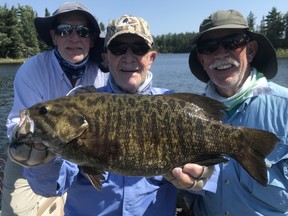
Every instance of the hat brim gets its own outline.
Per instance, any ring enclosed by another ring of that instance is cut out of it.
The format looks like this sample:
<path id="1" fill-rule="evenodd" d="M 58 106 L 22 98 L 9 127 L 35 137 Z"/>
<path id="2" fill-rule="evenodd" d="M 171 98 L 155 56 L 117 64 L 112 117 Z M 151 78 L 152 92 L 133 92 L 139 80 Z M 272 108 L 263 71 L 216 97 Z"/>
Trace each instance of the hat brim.
<path id="1" fill-rule="evenodd" d="M 272 79 L 277 74 L 278 66 L 277 60 L 276 53 L 272 45 L 268 39 L 267 38 L 267 37 L 262 34 L 248 31 L 251 38 L 251 40 L 253 40 L 257 41 L 258 45 L 258 50 L 251 64 L 254 67 L 260 72 L 264 74 L 264 76 L 268 79 Z M 207 83 L 210 79 L 203 67 L 199 62 L 197 56 L 197 49 L 196 44 L 197 40 L 206 32 L 201 32 L 203 33 L 199 34 L 192 39 L 192 42 L 193 46 L 189 56 L 189 66 L 191 71 L 197 79 L 198 79 L 203 82 Z M 223 25 L 222 28 L 220 29 L 223 29 Z"/>
<path id="2" fill-rule="evenodd" d="M 94 17 L 89 13 L 85 11 L 81 10 L 72 10 L 74 11 L 69 11 L 60 13 L 52 16 L 46 17 L 36 17 L 34 20 L 34 24 L 38 33 L 40 38 L 49 46 L 53 47 L 55 46 L 50 35 L 50 30 L 54 28 L 55 23 L 57 20 L 58 16 L 64 14 L 74 12 L 79 12 L 81 13 L 87 18 L 90 25 L 89 26 L 96 37 L 96 38 L 99 37 L 100 33 L 100 29 L 98 23 Z"/>

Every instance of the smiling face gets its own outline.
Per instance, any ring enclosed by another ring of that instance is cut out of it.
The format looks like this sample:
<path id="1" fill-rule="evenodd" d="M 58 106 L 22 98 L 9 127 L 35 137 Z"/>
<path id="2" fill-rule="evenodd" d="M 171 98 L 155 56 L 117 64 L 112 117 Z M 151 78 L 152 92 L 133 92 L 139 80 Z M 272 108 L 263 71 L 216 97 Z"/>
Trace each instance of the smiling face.
<path id="1" fill-rule="evenodd" d="M 210 53 L 201 54 L 199 53 L 197 54 L 199 62 L 201 63 L 204 69 L 207 73 L 210 79 L 214 84 L 217 92 L 221 95 L 225 97 L 230 97 L 234 95 L 241 87 L 249 75 L 251 70 L 251 63 L 257 51 L 258 46 L 256 41 L 251 41 L 235 49 L 230 49 L 224 48 L 223 44 L 220 43 L 218 47 L 214 52 Z M 210 41 L 216 39 L 220 39 L 228 37 L 243 32 L 235 30 L 221 30 L 216 33 L 212 32 L 205 34 L 201 39 L 201 41 Z"/>
<path id="2" fill-rule="evenodd" d="M 89 53 L 90 48 L 93 47 L 94 43 L 94 38 L 90 33 L 90 36 L 86 37 L 80 37 L 76 32 L 75 27 L 72 32 L 69 36 L 65 37 L 61 37 L 61 36 L 57 34 L 55 30 L 51 30 L 50 33 L 52 39 L 55 46 L 57 46 L 58 50 L 63 58 L 71 63 L 76 63 L 82 61 Z M 57 23 L 62 24 L 69 24 L 73 26 L 82 25 L 83 25 L 87 26 L 88 24 L 86 17 L 76 12 L 72 12 L 66 14 L 60 15 L 57 21 Z"/>
<path id="3" fill-rule="evenodd" d="M 149 50 L 145 55 L 139 55 L 135 54 L 132 50 L 134 46 L 130 46 L 125 53 L 116 55 L 111 52 L 108 47 L 107 52 L 103 54 L 103 58 L 108 66 L 111 73 L 115 81 L 120 88 L 128 93 L 135 93 L 138 89 L 144 82 L 147 76 L 147 74 L 153 62 L 157 55 L 156 51 Z M 128 45 L 137 44 L 141 44 L 145 43 L 144 39 L 136 35 L 130 34 L 124 34 L 115 38 L 110 44 L 130 44 Z"/>

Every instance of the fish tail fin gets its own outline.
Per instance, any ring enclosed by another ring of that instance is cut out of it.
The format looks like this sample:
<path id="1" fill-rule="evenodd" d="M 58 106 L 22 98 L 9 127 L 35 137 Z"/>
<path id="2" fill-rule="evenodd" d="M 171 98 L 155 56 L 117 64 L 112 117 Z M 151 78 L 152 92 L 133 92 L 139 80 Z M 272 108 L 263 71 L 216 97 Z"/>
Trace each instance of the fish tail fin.
<path id="1" fill-rule="evenodd" d="M 267 185 L 267 170 L 265 162 L 265 157 L 272 152 L 279 140 L 276 135 L 270 132 L 256 129 L 242 128 L 243 133 L 244 137 L 244 141 L 242 144 L 243 147 L 239 150 L 239 154 L 235 155 L 234 159 L 235 158 L 252 177 L 262 185 L 265 186 Z"/>

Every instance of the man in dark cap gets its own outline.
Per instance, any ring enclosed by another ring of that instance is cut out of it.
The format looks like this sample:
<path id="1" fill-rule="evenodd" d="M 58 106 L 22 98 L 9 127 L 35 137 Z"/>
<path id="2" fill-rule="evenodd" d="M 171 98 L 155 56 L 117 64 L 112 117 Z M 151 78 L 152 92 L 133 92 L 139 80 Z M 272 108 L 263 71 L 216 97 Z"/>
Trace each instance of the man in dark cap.
<path id="1" fill-rule="evenodd" d="M 242 14 L 234 10 L 221 10 L 211 14 L 201 23 L 199 32 L 192 40 L 193 45 L 189 59 L 189 65 L 192 72 L 198 79 L 206 83 L 205 95 L 222 102 L 227 106 L 225 123 L 232 125 L 261 129 L 275 133 L 281 141 L 274 150 L 265 160 L 267 168 L 267 187 L 264 187 L 257 182 L 234 160 L 230 159 L 228 163 L 219 164 L 218 182 L 214 192 L 204 191 L 201 196 L 189 194 L 188 199 L 192 203 L 191 208 L 196 215 L 222 216 L 226 215 L 241 216 L 246 215 L 265 216 L 288 215 L 288 160 L 288 120 L 287 116 L 288 106 L 288 89 L 267 80 L 273 78 L 277 72 L 277 58 L 273 47 L 267 38 L 263 35 L 250 30 L 246 21 Z"/>
<path id="2" fill-rule="evenodd" d="M 10 139 L 18 136 L 19 110 L 25 108 L 29 107 L 37 103 L 66 95 L 72 89 L 76 86 L 83 85 L 93 85 L 96 87 L 101 87 L 105 85 L 109 75 L 99 70 L 103 48 L 104 38 L 100 38 L 100 28 L 94 16 L 82 4 L 73 2 L 68 2 L 62 4 L 50 17 L 39 17 L 35 18 L 35 26 L 40 37 L 52 50 L 37 55 L 27 60 L 19 69 L 16 75 L 14 83 L 14 102 L 13 107 L 7 119 L 7 134 Z M 43 215 L 46 206 L 56 202 L 55 198 L 46 199 L 33 193 L 27 181 L 22 175 L 22 167 L 8 159 L 5 168 L 2 199 L 2 215 L 32 215 Z M 21 146 L 13 152 L 22 166 L 29 167 L 33 167 L 50 159 L 55 156 L 44 149 L 42 143 L 33 147 L 26 145 Z M 59 201 L 54 207 L 47 211 L 54 215 L 63 215 Z"/>

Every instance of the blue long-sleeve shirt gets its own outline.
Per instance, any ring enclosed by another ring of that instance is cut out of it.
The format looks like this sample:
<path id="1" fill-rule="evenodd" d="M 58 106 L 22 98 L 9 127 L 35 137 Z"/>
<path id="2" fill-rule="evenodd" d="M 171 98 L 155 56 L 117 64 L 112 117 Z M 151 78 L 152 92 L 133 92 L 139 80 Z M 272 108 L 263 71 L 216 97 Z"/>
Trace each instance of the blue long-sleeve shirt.
<path id="1" fill-rule="evenodd" d="M 267 82 L 265 86 L 260 87 L 253 90 L 253 95 L 243 102 L 234 115 L 226 119 L 225 123 L 237 126 L 242 126 L 266 130 L 275 133 L 281 141 L 266 159 L 267 172 L 268 178 L 268 186 L 264 187 L 255 181 L 243 168 L 239 163 L 232 159 L 227 163 L 218 165 L 220 169 L 219 173 L 217 186 L 215 193 L 206 191 L 202 191 L 202 195 L 188 195 L 192 198 L 196 199 L 192 208 L 197 215 L 206 216 L 221 216 L 225 215 L 242 216 L 279 216 L 288 215 L 288 89 L 271 82 Z"/>
<path id="2" fill-rule="evenodd" d="M 140 216 L 138 215 L 157 216 L 161 215 L 170 216 L 174 216 L 176 209 L 176 195 L 177 191 L 175 187 L 161 176 L 157 176 L 149 178 L 123 176 L 105 172 L 101 191 L 96 190 L 91 184 L 89 180 L 83 175 L 82 171 L 77 165 L 57 157 L 48 163 L 36 168 L 31 168 L 25 169 L 24 174 L 34 192 L 43 196 L 49 197 L 63 195 L 67 190 L 67 199 L 64 209 L 65 215 L 74 216 L 84 216 L 119 215 L 131 215 Z M 149 94 L 160 94 L 171 93 L 168 90 L 159 88 L 151 88 Z M 100 91 L 109 92 L 114 90 L 108 85 L 100 89 Z"/>

